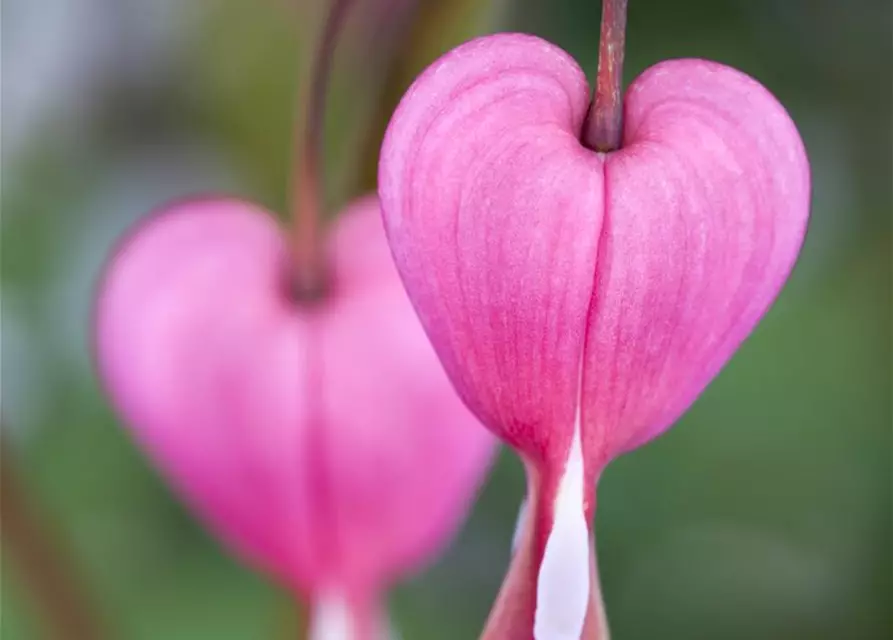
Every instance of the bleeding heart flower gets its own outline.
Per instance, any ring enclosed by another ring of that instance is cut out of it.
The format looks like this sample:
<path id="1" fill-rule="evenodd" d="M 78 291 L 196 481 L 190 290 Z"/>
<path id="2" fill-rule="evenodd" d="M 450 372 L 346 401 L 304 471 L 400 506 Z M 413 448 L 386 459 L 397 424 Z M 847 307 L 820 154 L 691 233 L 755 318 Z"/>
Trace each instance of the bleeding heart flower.
<path id="1" fill-rule="evenodd" d="M 388 237 L 400 274 L 425 328 L 459 394 L 487 426 L 521 453 L 529 475 L 531 500 L 527 528 L 484 636 L 496 639 L 543 638 L 579 638 L 586 622 L 585 638 L 604 637 L 589 531 L 596 482 L 607 462 L 663 432 L 685 411 L 753 328 L 782 287 L 798 254 L 808 219 L 809 171 L 801 139 L 787 113 L 768 91 L 746 75 L 723 65 L 696 59 L 665 61 L 644 72 L 626 92 L 621 149 L 610 153 L 596 153 L 581 142 L 591 94 L 582 70 L 564 51 L 534 36 L 506 34 L 477 39 L 446 54 L 415 81 L 393 117 L 380 155 L 379 186 Z"/>
<path id="2" fill-rule="evenodd" d="M 350 206 L 329 237 L 330 289 L 324 299 L 298 305 L 289 294 L 290 253 L 274 218 L 255 205 L 234 199 L 208 199 L 176 204 L 147 220 L 125 241 L 108 266 L 98 297 L 95 342 L 98 371 L 114 404 L 158 466 L 210 528 L 237 552 L 293 589 L 318 602 L 313 638 L 373 638 L 380 632 L 376 599 L 394 579 L 433 557 L 457 528 L 490 461 L 494 442 L 455 395 L 407 299 L 387 248 L 376 199 L 370 197 Z"/>

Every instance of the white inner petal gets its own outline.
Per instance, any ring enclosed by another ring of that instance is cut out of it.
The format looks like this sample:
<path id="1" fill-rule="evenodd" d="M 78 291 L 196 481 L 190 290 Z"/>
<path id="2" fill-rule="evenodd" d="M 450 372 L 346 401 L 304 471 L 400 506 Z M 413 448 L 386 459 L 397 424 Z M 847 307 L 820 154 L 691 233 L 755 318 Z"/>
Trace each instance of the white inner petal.
<path id="1" fill-rule="evenodd" d="M 572 443 L 565 469 L 555 498 L 553 527 L 547 540 L 543 559 L 538 576 L 537 589 L 537 603 L 534 622 L 534 640 L 579 640 L 583 630 L 589 597 L 589 562 L 590 544 L 587 524 L 583 507 L 584 489 L 584 470 L 580 428 L 579 402 Z"/>
<path id="2" fill-rule="evenodd" d="M 350 611 L 346 601 L 337 593 L 325 593 L 318 599 L 313 608 L 311 626 L 308 638 L 312 640 L 352 640 L 354 636 Z"/>

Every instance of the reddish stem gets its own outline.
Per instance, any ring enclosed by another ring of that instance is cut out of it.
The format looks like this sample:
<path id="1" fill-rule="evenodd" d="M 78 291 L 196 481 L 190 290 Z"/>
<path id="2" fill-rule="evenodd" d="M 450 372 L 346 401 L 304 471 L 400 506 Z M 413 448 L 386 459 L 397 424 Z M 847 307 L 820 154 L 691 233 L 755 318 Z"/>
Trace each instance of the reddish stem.
<path id="1" fill-rule="evenodd" d="M 620 148 L 622 141 L 622 81 L 627 11 L 628 0 L 603 0 L 602 11 L 598 69 L 596 87 L 584 131 L 583 142 L 590 148 L 600 152 L 609 152 Z"/>
<path id="2" fill-rule="evenodd" d="M 374 191 L 377 186 L 379 156 L 385 131 L 400 100 L 417 72 L 418 51 L 433 29 L 441 26 L 444 8 L 452 4 L 433 0 L 417 0 L 408 4 L 401 14 L 403 24 L 391 29 L 392 48 L 371 123 L 361 146 L 358 182 L 362 191 Z"/>
<path id="3" fill-rule="evenodd" d="M 20 579 L 41 615 L 39 619 L 46 637 L 56 640 L 97 640 L 107 637 L 107 631 L 92 606 L 69 558 L 63 553 L 34 505 L 23 481 L 6 451 L 8 445 L 4 442 L 2 446 L 2 463 L 0 467 L 0 536 Z"/>
<path id="4" fill-rule="evenodd" d="M 553 506 L 558 479 L 548 480 L 528 464 L 528 500 L 527 513 L 520 538 L 502 586 L 491 611 L 480 640 L 532 640 L 536 607 L 537 582 L 547 540 L 553 524 Z M 595 561 L 594 548 L 590 548 L 590 599 L 581 640 L 608 640 L 608 636 Z"/>
<path id="5" fill-rule="evenodd" d="M 327 278 L 321 212 L 323 187 L 320 174 L 323 163 L 323 134 L 326 98 L 330 74 L 338 36 L 345 21 L 352 0 L 332 0 L 312 67 L 305 128 L 296 152 L 296 160 L 299 166 L 298 175 L 293 185 L 292 202 L 294 223 L 292 251 L 295 263 L 294 284 L 296 296 L 303 300 L 314 300 L 324 295 L 327 288 Z"/>

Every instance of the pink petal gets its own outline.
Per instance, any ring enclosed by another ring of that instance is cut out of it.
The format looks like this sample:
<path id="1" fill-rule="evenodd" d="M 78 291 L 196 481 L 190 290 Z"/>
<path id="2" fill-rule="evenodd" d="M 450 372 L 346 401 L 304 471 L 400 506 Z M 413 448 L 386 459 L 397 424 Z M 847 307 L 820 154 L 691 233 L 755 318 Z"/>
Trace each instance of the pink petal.
<path id="1" fill-rule="evenodd" d="M 96 356 L 100 375 L 114 404 L 162 469 L 218 533 L 270 570 L 297 562 L 291 548 L 304 548 L 298 555 L 310 565 L 318 564 L 310 555 L 312 482 L 308 482 L 308 398 L 307 361 L 311 330 L 310 319 L 288 317 L 279 275 L 284 265 L 285 249 L 274 221 L 260 209 L 236 200 L 206 200 L 180 203 L 149 218 L 130 234 L 108 267 L 96 311 Z M 313 573 L 315 566 L 300 566 L 299 573 Z M 284 531 L 284 521 L 297 523 L 291 531 Z"/>
<path id="2" fill-rule="evenodd" d="M 331 430 L 328 464 L 335 532 L 344 532 L 339 548 L 341 570 L 347 574 L 362 573 L 374 576 L 405 571 L 431 559 L 432 552 L 445 544 L 458 527 L 492 458 L 494 439 L 468 411 L 453 390 L 411 306 L 396 271 L 385 238 L 377 199 L 368 198 L 343 214 L 332 234 L 338 294 L 326 310 L 320 338 L 324 353 L 321 365 L 325 384 L 320 395 Z"/>
<path id="3" fill-rule="evenodd" d="M 580 68 L 560 49 L 530 36 L 508 35 L 478 39 L 444 56 L 418 79 L 394 115 L 382 149 L 379 183 L 389 240 L 411 299 L 446 369 L 462 397 L 489 427 L 533 459 L 542 459 L 549 453 L 562 459 L 571 442 L 586 319 L 591 296 L 604 195 L 601 158 L 580 146 L 575 133 L 581 126 L 589 103 L 586 81 Z"/>
<path id="4" fill-rule="evenodd" d="M 492 440 L 455 396 L 404 295 L 387 250 L 375 199 L 356 204 L 336 229 L 332 246 L 337 288 L 332 298 L 313 308 L 299 308 L 286 297 L 287 254 L 281 233 L 268 213 L 249 203 L 222 199 L 180 203 L 147 221 L 133 233 L 110 264 L 100 292 L 96 318 L 96 358 L 101 376 L 115 406 L 166 475 L 218 535 L 254 562 L 300 590 L 313 591 L 333 585 L 346 591 L 378 587 L 433 555 L 456 528 L 485 471 L 493 449 Z"/>
<path id="5" fill-rule="evenodd" d="M 638 78 L 626 93 L 624 148 L 608 156 L 605 167 L 607 194 L 593 308 L 587 336 L 584 378 L 584 422 L 591 448 L 609 457 L 636 447 L 663 431 L 683 413 L 735 351 L 776 297 L 793 266 L 805 233 L 809 208 L 809 168 L 801 140 L 787 113 L 768 91 L 751 78 L 727 66 L 700 60 L 672 60 L 655 65 Z"/>

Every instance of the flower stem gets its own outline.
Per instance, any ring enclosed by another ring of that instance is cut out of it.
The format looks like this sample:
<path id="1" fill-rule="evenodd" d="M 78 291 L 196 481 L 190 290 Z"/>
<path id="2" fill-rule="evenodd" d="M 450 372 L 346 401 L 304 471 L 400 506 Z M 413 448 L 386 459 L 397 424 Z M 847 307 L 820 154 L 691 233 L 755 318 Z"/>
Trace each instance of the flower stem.
<path id="1" fill-rule="evenodd" d="M 63 555 L 33 502 L 25 484 L 7 451 L 7 442 L 2 443 L 2 462 L 0 466 L 0 536 L 21 581 L 40 613 L 39 619 L 46 637 L 62 640 L 98 640 L 109 637 L 100 617 L 94 610 L 83 585 L 76 574 L 69 559 Z"/>
<path id="2" fill-rule="evenodd" d="M 379 99 L 377 103 L 371 126 L 360 153 L 362 164 L 360 168 L 360 186 L 363 191 L 376 190 L 379 156 L 383 137 L 394 111 L 407 88 L 429 60 L 428 49 L 432 41 L 436 41 L 438 34 L 450 20 L 452 12 L 464 10 L 468 0 L 414 0 L 406 11 L 408 15 L 404 29 L 397 33 L 399 41 L 390 58 Z"/>
<path id="3" fill-rule="evenodd" d="M 292 203 L 294 224 L 292 242 L 293 259 L 295 263 L 294 284 L 295 293 L 300 300 L 315 300 L 324 295 L 328 286 L 322 223 L 323 186 L 320 172 L 323 165 L 323 131 L 327 90 L 338 37 L 353 0 L 332 0 L 312 66 L 305 123 L 297 145 L 296 159 L 299 169 L 293 184 Z"/>
<path id="4" fill-rule="evenodd" d="M 607 152 L 619 149 L 622 142 L 622 118 L 623 114 L 622 91 L 622 82 L 627 11 L 628 0 L 603 0 L 597 78 L 593 99 L 585 126 L 583 141 L 591 149 L 601 152 Z"/>
<path id="5" fill-rule="evenodd" d="M 379 157 L 383 137 L 393 114 L 405 92 L 419 74 L 436 58 L 459 43 L 487 29 L 490 21 L 502 11 L 509 0 L 491 0 L 484 2 L 477 0 L 412 0 L 401 4 L 401 14 L 393 8 L 387 18 L 392 24 L 390 50 L 383 44 L 378 45 L 377 51 L 385 50 L 387 66 L 368 132 L 360 149 L 357 182 L 359 192 L 374 191 L 377 187 Z M 401 20 L 393 25 L 396 16 Z"/>

